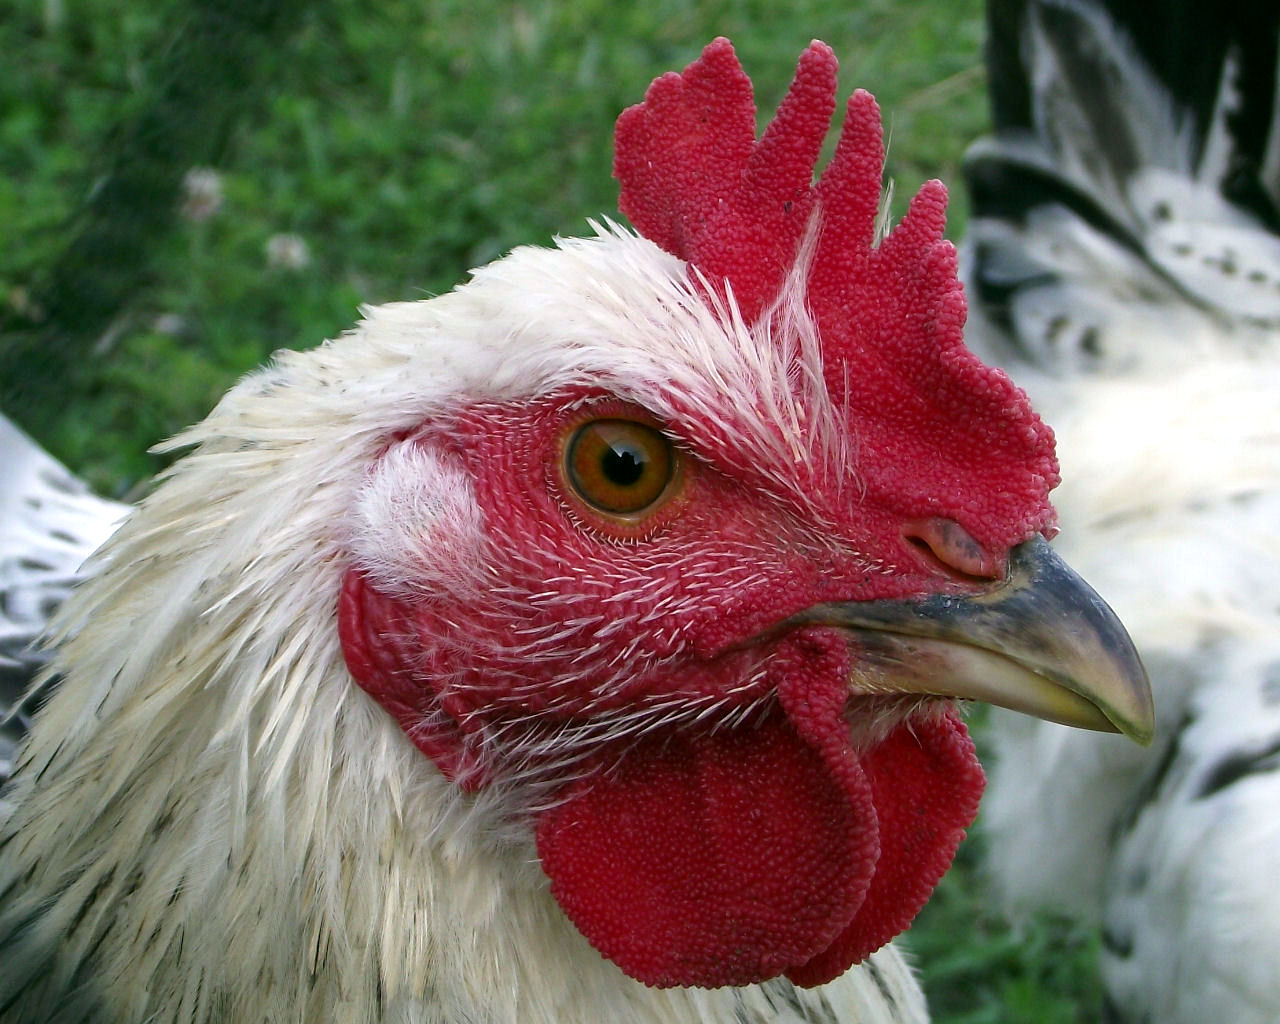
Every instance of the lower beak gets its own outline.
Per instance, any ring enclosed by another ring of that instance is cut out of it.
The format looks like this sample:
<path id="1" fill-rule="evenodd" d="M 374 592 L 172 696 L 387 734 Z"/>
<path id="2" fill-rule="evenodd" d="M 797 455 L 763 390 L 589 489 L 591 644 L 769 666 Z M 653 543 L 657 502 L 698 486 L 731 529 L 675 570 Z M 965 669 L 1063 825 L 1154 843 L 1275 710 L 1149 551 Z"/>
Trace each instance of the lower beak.
<path id="1" fill-rule="evenodd" d="M 1037 536 L 1011 550 L 1007 578 L 984 591 L 964 596 L 937 594 L 900 600 L 821 604 L 805 611 L 792 622 L 834 626 L 850 632 L 856 651 L 850 689 L 856 695 L 904 694 L 979 700 L 1070 726 L 1121 733 L 1146 746 L 1154 736 L 1154 709 L 1147 674 L 1125 628 L 1104 601 L 1054 553 L 1045 540 Z"/>

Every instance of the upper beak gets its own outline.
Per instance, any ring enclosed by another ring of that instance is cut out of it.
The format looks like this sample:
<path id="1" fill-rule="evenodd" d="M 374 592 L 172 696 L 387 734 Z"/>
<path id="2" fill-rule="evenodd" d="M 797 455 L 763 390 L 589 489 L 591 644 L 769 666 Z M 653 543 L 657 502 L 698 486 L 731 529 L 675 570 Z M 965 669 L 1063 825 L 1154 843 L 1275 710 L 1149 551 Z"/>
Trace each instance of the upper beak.
<path id="1" fill-rule="evenodd" d="M 797 618 L 806 623 L 837 626 L 853 633 L 858 646 L 850 689 L 859 694 L 918 694 L 980 700 L 1067 725 L 1124 734 L 1146 746 L 1154 736 L 1154 707 L 1146 672 L 1126 630 L 1106 603 L 1037 536 L 1011 550 L 1007 578 L 986 590 L 967 596 L 935 594 L 910 599 L 822 604 L 809 609 Z"/>

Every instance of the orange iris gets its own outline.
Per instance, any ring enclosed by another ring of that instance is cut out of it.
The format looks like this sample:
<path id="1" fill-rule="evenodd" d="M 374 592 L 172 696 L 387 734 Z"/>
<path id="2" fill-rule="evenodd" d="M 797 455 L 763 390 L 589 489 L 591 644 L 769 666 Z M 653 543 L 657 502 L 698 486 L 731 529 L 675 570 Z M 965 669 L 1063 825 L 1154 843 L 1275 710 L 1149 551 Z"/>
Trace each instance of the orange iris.
<path id="1" fill-rule="evenodd" d="M 575 431 L 567 447 L 566 465 L 568 481 L 581 498 L 596 509 L 612 515 L 633 516 L 655 506 L 667 492 L 676 475 L 676 455 L 669 440 L 658 429 L 643 423 L 622 419 L 600 419 L 585 423 Z"/>

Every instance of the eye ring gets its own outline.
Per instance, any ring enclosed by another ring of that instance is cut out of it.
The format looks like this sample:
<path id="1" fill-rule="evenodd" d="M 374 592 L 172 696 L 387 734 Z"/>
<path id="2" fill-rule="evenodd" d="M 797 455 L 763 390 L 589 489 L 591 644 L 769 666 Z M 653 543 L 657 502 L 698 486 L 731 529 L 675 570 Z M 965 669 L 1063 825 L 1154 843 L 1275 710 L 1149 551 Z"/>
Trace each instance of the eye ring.
<path id="1" fill-rule="evenodd" d="M 680 468 L 679 454 L 666 436 L 654 425 L 618 416 L 585 421 L 572 432 L 565 447 L 563 475 L 572 492 L 595 512 L 627 521 L 642 519 L 660 507 L 675 488 Z"/>

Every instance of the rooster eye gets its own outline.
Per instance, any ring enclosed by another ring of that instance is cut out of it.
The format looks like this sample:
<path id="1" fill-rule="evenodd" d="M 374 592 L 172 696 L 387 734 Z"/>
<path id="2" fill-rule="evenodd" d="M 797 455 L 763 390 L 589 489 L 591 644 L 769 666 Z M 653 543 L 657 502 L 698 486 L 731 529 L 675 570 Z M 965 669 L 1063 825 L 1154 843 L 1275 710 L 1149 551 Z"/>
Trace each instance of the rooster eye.
<path id="1" fill-rule="evenodd" d="M 566 473 L 569 483 L 581 498 L 600 511 L 616 515 L 630 515 L 641 512 L 653 505 L 666 493 L 676 474 L 676 456 L 668 439 L 652 426 L 624 419 L 602 419 L 585 423 L 574 432 L 566 450 Z"/>

